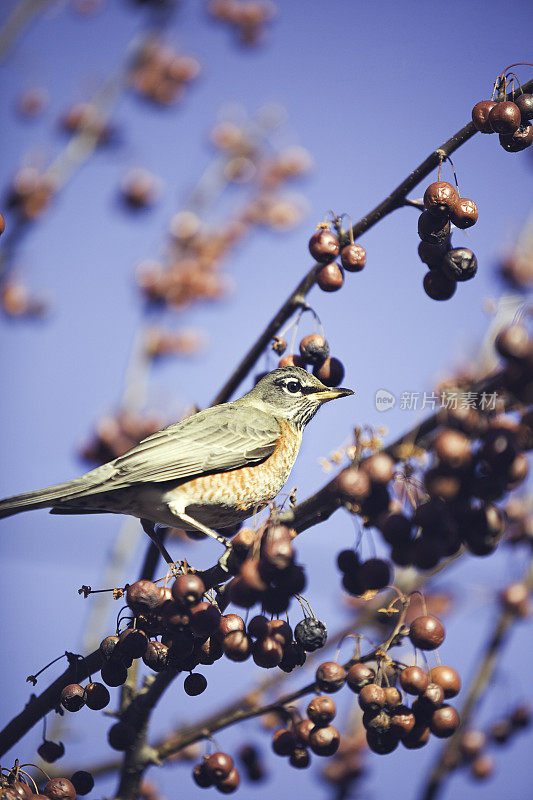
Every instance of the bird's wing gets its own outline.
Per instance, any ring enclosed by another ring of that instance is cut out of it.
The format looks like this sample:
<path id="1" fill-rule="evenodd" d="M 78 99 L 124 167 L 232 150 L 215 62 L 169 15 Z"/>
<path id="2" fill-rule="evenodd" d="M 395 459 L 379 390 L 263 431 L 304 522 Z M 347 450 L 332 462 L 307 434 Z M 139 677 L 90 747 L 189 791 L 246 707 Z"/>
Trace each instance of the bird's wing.
<path id="1" fill-rule="evenodd" d="M 113 462 L 114 470 L 100 490 L 112 490 L 135 483 L 172 481 L 195 476 L 214 471 L 226 471 L 262 461 L 274 452 L 280 433 L 280 426 L 274 417 L 256 408 L 231 403 L 205 410 L 148 437 L 131 450 Z"/>

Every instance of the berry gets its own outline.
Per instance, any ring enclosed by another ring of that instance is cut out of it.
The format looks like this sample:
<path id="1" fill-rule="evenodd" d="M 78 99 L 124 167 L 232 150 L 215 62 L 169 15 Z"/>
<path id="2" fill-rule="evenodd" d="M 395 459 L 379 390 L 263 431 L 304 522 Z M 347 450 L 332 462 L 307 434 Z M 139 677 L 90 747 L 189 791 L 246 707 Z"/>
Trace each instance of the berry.
<path id="1" fill-rule="evenodd" d="M 190 622 L 193 632 L 198 635 L 204 636 L 208 636 L 215 633 L 219 625 L 221 614 L 217 606 L 207 601 L 204 601 L 190 607 Z"/>
<path id="2" fill-rule="evenodd" d="M 424 194 L 424 205 L 428 213 L 436 217 L 449 217 L 458 202 L 458 194 L 452 185 L 448 182 L 439 180 L 429 185 Z"/>
<path id="3" fill-rule="evenodd" d="M 184 689 L 187 695 L 192 696 L 196 696 L 204 692 L 207 687 L 207 680 L 201 673 L 191 673 L 185 678 L 184 685 Z"/>
<path id="4" fill-rule="evenodd" d="M 401 705 L 393 709 L 390 716 L 390 729 L 398 738 L 402 739 L 412 731 L 415 725 L 415 716 L 407 706 Z"/>
<path id="5" fill-rule="evenodd" d="M 47 782 L 42 791 L 42 793 L 52 800 L 75 800 L 76 796 L 76 791 L 74 786 L 71 781 L 64 777 L 52 778 Z"/>
<path id="6" fill-rule="evenodd" d="M 415 719 L 415 724 L 411 731 L 402 738 L 402 744 L 408 749 L 418 749 L 424 746 L 428 741 L 431 733 L 429 727 L 422 721 L 420 722 Z"/>
<path id="7" fill-rule="evenodd" d="M 360 562 L 359 557 L 355 551 L 351 549 L 346 549 L 339 552 L 337 556 L 337 564 L 340 571 L 344 573 L 352 572 L 358 569 Z"/>
<path id="8" fill-rule="evenodd" d="M 244 631 L 234 631 L 230 633 L 223 639 L 222 644 L 223 651 L 227 658 L 233 661 L 238 662 L 244 661 L 250 656 L 252 648 L 252 643 L 250 639 Z"/>
<path id="9" fill-rule="evenodd" d="M 486 736 L 484 732 L 474 729 L 464 731 L 459 743 L 459 748 L 460 752 L 465 759 L 470 760 L 476 757 L 482 750 L 485 746 L 486 742 Z"/>
<path id="10" fill-rule="evenodd" d="M 378 754 L 384 755 L 393 752 L 398 745 L 398 737 L 389 730 L 384 732 L 380 732 L 375 730 L 369 729 L 366 733 L 366 737 L 369 749 Z"/>
<path id="11" fill-rule="evenodd" d="M 396 687 L 390 686 L 384 687 L 387 708 L 392 709 L 396 708 L 402 704 L 402 694 Z"/>
<path id="12" fill-rule="evenodd" d="M 443 273 L 451 280 L 462 282 L 473 278 L 477 271 L 477 260 L 473 252 L 467 248 L 453 248 L 447 252 L 443 259 L 442 266 Z"/>
<path id="13" fill-rule="evenodd" d="M 327 229 L 320 229 L 314 233 L 309 242 L 309 250 L 313 258 L 318 262 L 323 264 L 327 264 L 333 261 L 339 253 L 339 242 L 337 236 Z"/>
<path id="14" fill-rule="evenodd" d="M 494 762 L 492 756 L 485 754 L 481 754 L 473 761 L 470 768 L 472 776 L 473 777 L 479 780 L 486 780 L 494 773 Z"/>
<path id="15" fill-rule="evenodd" d="M 265 668 L 272 668 L 279 665 L 283 657 L 283 649 L 280 643 L 271 636 L 266 636 L 256 641 L 252 647 L 252 654 L 254 662 L 259 666 Z"/>
<path id="16" fill-rule="evenodd" d="M 126 593 L 126 603 L 134 612 L 138 613 L 152 611 L 161 603 L 162 596 L 160 587 L 149 580 L 140 580 L 128 586 Z"/>
<path id="17" fill-rule="evenodd" d="M 338 495 L 345 503 L 346 501 L 359 503 L 369 494 L 370 488 L 370 478 L 364 470 L 351 466 L 346 468 L 339 473 L 331 483 L 331 487 L 334 493 Z"/>
<path id="18" fill-rule="evenodd" d="M 208 757 L 205 762 L 205 767 L 208 775 L 216 782 L 223 780 L 228 777 L 231 772 L 234 768 L 234 763 L 232 758 L 229 754 L 218 751 Z"/>
<path id="19" fill-rule="evenodd" d="M 71 684 L 64 687 L 61 693 L 61 699 L 60 697 L 61 704 L 65 709 L 71 712 L 75 712 L 81 709 L 85 705 L 83 688 L 78 684 Z"/>
<path id="20" fill-rule="evenodd" d="M 112 748 L 118 751 L 125 751 L 132 745 L 135 739 L 136 732 L 132 725 L 122 722 L 118 722 L 111 727 L 108 733 L 108 742 Z"/>
<path id="21" fill-rule="evenodd" d="M 491 111 L 496 105 L 496 102 L 491 100 L 485 100 L 477 103 L 472 110 L 472 120 L 476 128 L 479 132 L 489 134 L 494 132 L 488 118 Z"/>
<path id="22" fill-rule="evenodd" d="M 291 366 L 296 366 L 301 367 L 305 369 L 306 363 L 301 356 L 290 354 L 289 355 L 283 356 L 278 363 L 278 367 Z"/>
<path id="23" fill-rule="evenodd" d="M 312 334 L 303 338 L 300 344 L 300 353 L 302 357 L 307 363 L 320 366 L 325 361 L 329 354 L 329 346 L 325 338 L 318 334 Z"/>
<path id="24" fill-rule="evenodd" d="M 458 468 L 463 467 L 470 463 L 472 457 L 470 439 L 464 434 L 459 431 L 451 429 L 447 429 L 440 432 L 435 439 L 433 443 L 433 451 L 440 461 L 453 468 Z"/>
<path id="25" fill-rule="evenodd" d="M 422 692 L 414 703 L 412 709 L 415 714 L 423 718 L 431 714 L 433 710 L 440 707 L 444 699 L 444 693 L 441 687 L 437 684 L 430 682 L 424 692 Z"/>
<path id="26" fill-rule="evenodd" d="M 296 747 L 298 742 L 295 734 L 291 729 L 282 728 L 274 733 L 272 743 L 272 748 L 275 754 L 282 756 L 290 756 Z"/>
<path id="27" fill-rule="evenodd" d="M 108 686 L 115 687 L 124 684 L 127 678 L 127 669 L 122 663 L 110 661 L 102 665 L 101 672 L 101 677 L 104 683 Z"/>
<path id="28" fill-rule="evenodd" d="M 244 621 L 241 616 L 233 613 L 229 613 L 221 616 L 219 620 L 219 626 L 216 635 L 222 639 L 230 633 L 236 631 L 240 631 L 244 632 L 246 627 Z"/>
<path id="29" fill-rule="evenodd" d="M 327 387 L 336 387 L 341 383 L 344 377 L 345 373 L 344 367 L 342 363 L 339 359 L 329 356 L 320 367 L 314 367 L 313 371 L 313 375 L 323 382 Z"/>
<path id="30" fill-rule="evenodd" d="M 53 763 L 64 755 L 65 751 L 65 748 L 62 742 L 58 743 L 45 739 L 38 748 L 37 751 L 41 758 L 48 763 Z"/>
<path id="31" fill-rule="evenodd" d="M 120 652 L 132 658 L 139 658 L 143 656 L 146 651 L 148 643 L 148 637 L 143 631 L 132 628 L 128 628 L 120 634 L 118 647 Z"/>
<path id="32" fill-rule="evenodd" d="M 501 134 L 512 134 L 517 130 L 521 122 L 521 113 L 519 108 L 514 102 L 508 101 L 503 101 L 497 103 L 490 111 L 488 117 L 488 122 L 494 131 Z"/>
<path id="33" fill-rule="evenodd" d="M 422 262 L 426 264 L 431 269 L 438 269 L 442 261 L 443 251 L 440 246 L 423 241 L 421 241 L 418 246 L 418 254 Z"/>
<path id="34" fill-rule="evenodd" d="M 5 229 L 5 222 L 4 218 L 2 214 L 0 214 L 0 235 L 2 235 L 4 233 Z"/>
<path id="35" fill-rule="evenodd" d="M 500 595 L 500 601 L 505 610 L 518 617 L 525 618 L 531 613 L 530 600 L 530 591 L 527 585 L 521 582 L 515 582 L 504 589 Z"/>
<path id="36" fill-rule="evenodd" d="M 220 792 L 226 794 L 234 792 L 238 788 L 240 781 L 240 776 L 236 768 L 233 768 L 228 776 L 222 780 L 217 782 L 216 787 Z"/>
<path id="37" fill-rule="evenodd" d="M 426 615 L 415 618 L 410 625 L 409 637 L 412 643 L 417 647 L 423 650 L 434 650 L 440 646 L 444 640 L 445 636 L 445 629 L 439 619 L 431 615 Z"/>
<path id="38" fill-rule="evenodd" d="M 422 241 L 436 246 L 444 250 L 448 245 L 451 232 L 451 226 L 449 221 L 445 221 L 442 217 L 436 217 L 431 215 L 428 211 L 423 211 L 418 220 L 418 232 L 419 236 Z"/>
<path id="39" fill-rule="evenodd" d="M 454 697 L 459 693 L 461 686 L 461 680 L 459 675 L 456 670 L 451 667 L 444 665 L 438 665 L 430 670 L 429 676 L 431 681 L 439 685 L 443 690 L 445 700 Z"/>
<path id="40" fill-rule="evenodd" d="M 367 589 L 367 590 L 378 591 L 389 585 L 391 578 L 391 571 L 389 563 L 383 559 L 373 558 L 362 563 L 360 568 L 361 578 Z"/>
<path id="41" fill-rule="evenodd" d="M 316 274 L 316 282 L 321 289 L 326 292 L 333 292 L 339 290 L 342 286 L 344 282 L 343 269 L 333 261 L 319 268 Z"/>
<path id="42" fill-rule="evenodd" d="M 458 712 L 450 705 L 444 704 L 433 712 L 429 722 L 430 729 L 433 734 L 439 738 L 447 738 L 453 734 L 458 728 L 460 720 Z"/>
<path id="43" fill-rule="evenodd" d="M 532 344 L 527 330 L 523 325 L 515 323 L 503 328 L 498 335 L 495 341 L 495 346 L 498 353 L 507 360 L 520 362 L 526 359 L 532 354 L 533 350 Z"/>
<path id="44" fill-rule="evenodd" d="M 336 662 L 335 661 L 325 662 L 318 667 L 316 671 L 316 683 L 320 690 L 329 693 L 333 693 L 341 689 L 346 681 L 346 671 L 344 667 Z"/>
<path id="45" fill-rule="evenodd" d="M 533 125 L 527 124 L 528 123 L 522 125 L 512 134 L 508 135 L 500 134 L 499 140 L 502 147 L 508 152 L 519 152 L 529 147 L 533 142 Z"/>
<path id="46" fill-rule="evenodd" d="M 84 690 L 84 699 L 86 706 L 92 710 L 101 710 L 109 704 L 110 700 L 110 693 L 104 684 L 97 682 L 88 683 Z"/>
<path id="47" fill-rule="evenodd" d="M 307 714 L 310 720 L 318 727 L 323 727 L 328 725 L 334 719 L 336 712 L 336 705 L 332 698 L 325 696 L 320 696 L 313 699 L 309 704 L 307 708 Z"/>
<path id="48" fill-rule="evenodd" d="M 522 122 L 526 122 L 533 119 L 533 94 L 527 93 L 523 93 L 514 101 L 521 113 Z"/>
<path id="49" fill-rule="evenodd" d="M 172 596 L 177 602 L 187 606 L 190 606 L 198 604 L 206 590 L 205 584 L 199 576 L 193 573 L 185 573 L 177 577 L 172 586 Z"/>
<path id="50" fill-rule="evenodd" d="M 213 784 L 213 780 L 210 775 L 207 769 L 204 761 L 199 764 L 195 765 L 193 772 L 193 780 L 199 787 L 204 788 L 210 788 Z"/>
<path id="51" fill-rule="evenodd" d="M 92 791 L 95 782 L 93 777 L 90 772 L 82 770 L 75 772 L 71 777 L 71 781 L 75 788 L 77 795 L 85 795 Z"/>
<path id="52" fill-rule="evenodd" d="M 349 669 L 347 673 L 347 684 L 352 691 L 359 693 L 363 687 L 369 684 L 372 684 L 375 678 L 375 671 L 370 667 L 363 663 L 354 663 Z"/>
<path id="53" fill-rule="evenodd" d="M 394 461 L 387 453 L 377 453 L 364 460 L 362 464 L 362 469 L 366 472 L 373 483 L 387 485 L 392 479 L 394 475 Z"/>
<path id="54" fill-rule="evenodd" d="M 403 689 L 409 694 L 418 695 L 425 691 L 429 683 L 429 676 L 420 667 L 414 666 L 406 667 L 400 674 L 400 683 Z"/>
<path id="55" fill-rule="evenodd" d="M 270 635 L 285 648 L 291 644 L 293 640 L 293 632 L 291 627 L 288 622 L 280 619 L 272 619 L 270 622 Z"/>
<path id="56" fill-rule="evenodd" d="M 450 217 L 451 221 L 457 228 L 466 229 L 474 225 L 478 218 L 478 210 L 476 204 L 472 200 L 465 198 L 460 198 L 452 211 Z"/>
<path id="57" fill-rule="evenodd" d="M 426 273 L 423 280 L 423 286 L 426 293 L 431 299 L 438 301 L 442 301 L 450 299 L 456 291 L 456 282 L 452 280 L 439 271 L 433 270 Z"/>
<path id="58" fill-rule="evenodd" d="M 361 688 L 359 695 L 359 706 L 365 711 L 377 712 L 384 708 L 386 701 L 385 693 L 382 687 L 374 683 L 370 683 Z"/>
<path id="59" fill-rule="evenodd" d="M 341 258 L 341 263 L 345 270 L 351 272 L 358 272 L 362 270 L 366 263 L 366 252 L 364 248 L 357 244 L 354 243 L 347 245 L 342 249 L 340 254 Z"/>
<path id="60" fill-rule="evenodd" d="M 302 747 L 296 747 L 294 751 L 290 755 L 289 761 L 292 766 L 299 769 L 303 769 L 308 767 L 310 763 L 310 757 L 308 752 L 306 748 Z"/>
<path id="61" fill-rule="evenodd" d="M 294 629 L 294 635 L 295 641 L 303 647 L 306 652 L 312 652 L 324 646 L 327 639 L 327 631 L 325 625 L 319 620 L 313 617 L 307 617 L 299 622 Z"/>
<path id="62" fill-rule="evenodd" d="M 107 636 L 100 644 L 100 650 L 105 658 L 107 659 L 111 658 L 119 641 L 119 636 Z"/>
<path id="63" fill-rule="evenodd" d="M 332 755 L 338 750 L 340 742 L 340 737 L 338 729 L 331 725 L 323 727 L 315 727 L 310 731 L 309 738 L 309 745 L 311 749 L 316 755 L 328 757 Z"/>
<path id="64" fill-rule="evenodd" d="M 161 672 L 168 666 L 168 658 L 169 648 L 161 642 L 155 641 L 150 641 L 142 658 L 144 663 L 151 669 L 156 672 Z"/>

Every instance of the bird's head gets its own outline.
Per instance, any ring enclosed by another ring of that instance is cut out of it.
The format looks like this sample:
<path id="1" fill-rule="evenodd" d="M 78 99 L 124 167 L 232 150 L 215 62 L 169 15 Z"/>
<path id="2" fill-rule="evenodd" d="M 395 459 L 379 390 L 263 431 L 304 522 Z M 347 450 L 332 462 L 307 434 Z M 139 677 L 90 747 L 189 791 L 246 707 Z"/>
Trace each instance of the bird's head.
<path id="1" fill-rule="evenodd" d="M 290 422 L 298 428 L 303 428 L 313 417 L 324 402 L 354 394 L 352 390 L 344 388 L 331 388 L 326 386 L 311 373 L 300 367 L 292 366 L 287 366 L 276 369 L 262 377 L 255 386 L 245 397 L 248 402 L 252 402 L 262 409 Z"/>

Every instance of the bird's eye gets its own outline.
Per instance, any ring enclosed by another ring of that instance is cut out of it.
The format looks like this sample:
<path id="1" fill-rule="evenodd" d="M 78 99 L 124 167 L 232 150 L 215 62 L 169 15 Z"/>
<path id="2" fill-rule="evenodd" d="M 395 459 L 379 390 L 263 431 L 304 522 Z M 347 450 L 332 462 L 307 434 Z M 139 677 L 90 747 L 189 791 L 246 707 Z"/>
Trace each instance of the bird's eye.
<path id="1" fill-rule="evenodd" d="M 301 384 L 296 380 L 292 380 L 288 382 L 287 381 L 286 388 L 290 393 L 296 393 L 300 391 L 301 389 Z"/>

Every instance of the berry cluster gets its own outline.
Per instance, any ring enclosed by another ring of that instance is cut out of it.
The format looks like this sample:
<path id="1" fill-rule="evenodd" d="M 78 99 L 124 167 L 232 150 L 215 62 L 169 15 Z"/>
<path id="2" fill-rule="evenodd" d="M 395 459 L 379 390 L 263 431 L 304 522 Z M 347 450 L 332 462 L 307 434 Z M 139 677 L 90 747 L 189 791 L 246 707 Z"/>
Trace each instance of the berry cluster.
<path id="1" fill-rule="evenodd" d="M 327 386 L 337 386 L 342 382 L 345 373 L 343 364 L 340 360 L 329 355 L 329 344 L 323 335 L 314 333 L 306 336 L 301 340 L 299 347 L 300 355 L 291 354 L 283 355 L 287 346 L 286 340 L 278 336 L 273 341 L 272 347 L 277 354 L 282 355 L 278 367 L 291 366 L 299 366 L 305 369 L 308 365 L 313 367 L 313 374 Z"/>
<path id="2" fill-rule="evenodd" d="M 196 784 L 202 788 L 208 788 L 214 786 L 222 793 L 232 793 L 238 788 L 240 781 L 240 776 L 232 758 L 229 754 L 219 751 L 208 756 L 206 755 L 202 761 L 194 767 L 193 774 L 193 778 Z"/>
<path id="3" fill-rule="evenodd" d="M 69 135 L 83 133 L 94 138 L 99 145 L 106 144 L 110 142 L 115 134 L 114 130 L 103 115 L 101 110 L 96 104 L 89 102 L 81 102 L 73 105 L 65 112 L 60 121 L 61 129 Z"/>
<path id="4" fill-rule="evenodd" d="M 60 699 L 61 704 L 68 712 L 76 712 L 85 706 L 92 710 L 101 710 L 109 704 L 110 700 L 110 695 L 108 690 L 104 684 L 97 682 L 90 681 L 84 688 L 80 685 L 76 683 L 65 686 L 61 692 Z"/>
<path id="5" fill-rule="evenodd" d="M 500 144 L 507 152 L 518 152 L 527 148 L 533 143 L 533 125 L 529 124 L 533 117 L 533 95 L 528 93 L 520 93 L 513 102 L 505 99 L 505 88 L 503 88 L 502 96 L 495 100 L 484 100 L 477 103 L 472 110 L 472 120 L 477 130 L 486 134 L 498 133 Z"/>
<path id="6" fill-rule="evenodd" d="M 263 37 L 266 24 L 274 15 L 276 11 L 275 4 L 266 0 L 211 0 L 209 7 L 210 14 L 216 19 L 229 25 L 234 28 L 241 43 L 245 45 L 256 45 Z"/>
<path id="7" fill-rule="evenodd" d="M 366 251 L 359 245 L 353 242 L 345 245 L 341 248 L 338 236 L 331 231 L 326 223 L 322 223 L 309 241 L 309 250 L 313 258 L 321 265 L 318 269 L 316 275 L 316 282 L 323 291 L 330 292 L 336 291 L 341 288 L 344 282 L 344 271 L 353 272 L 360 272 L 366 264 Z M 341 266 L 334 260 L 340 255 Z"/>
<path id="8" fill-rule="evenodd" d="M 139 55 L 130 73 L 130 82 L 134 89 L 144 98 L 158 105 L 168 106 L 174 104 L 182 98 L 186 87 L 197 77 L 200 71 L 200 64 L 194 57 L 178 54 L 172 47 L 156 42 L 149 42 Z"/>
<path id="9" fill-rule="evenodd" d="M 419 217 L 418 230 L 421 241 L 418 251 L 421 259 L 429 268 L 424 278 L 424 288 L 429 297 L 435 300 L 447 300 L 455 293 L 456 283 L 471 279 L 477 271 L 477 260 L 472 251 L 467 248 L 451 248 L 451 223 L 462 230 L 474 225 L 478 217 L 478 211 L 475 203 L 470 199 L 460 197 L 452 185 L 445 181 L 438 180 L 427 187 L 424 196 L 425 209 Z"/>
<path id="10" fill-rule="evenodd" d="M 6 775 L 2 774 L 0 778 L 0 800 L 76 800 L 76 797 L 88 794 L 94 786 L 93 776 L 87 771 L 77 771 L 69 779 L 65 777 L 58 777 L 51 779 L 39 790 L 35 793 L 26 774 L 21 774 L 21 770 L 17 766 Z"/>
<path id="11" fill-rule="evenodd" d="M 290 764 L 296 768 L 306 768 L 310 763 L 309 749 L 318 756 L 332 756 L 338 749 L 340 742 L 340 734 L 336 727 L 331 724 L 336 714 L 336 703 L 328 696 L 317 696 L 307 705 L 307 718 L 303 719 L 297 714 L 290 715 L 289 726 L 278 729 L 274 734 L 272 742 L 272 748 L 275 754 L 289 758 Z"/>

